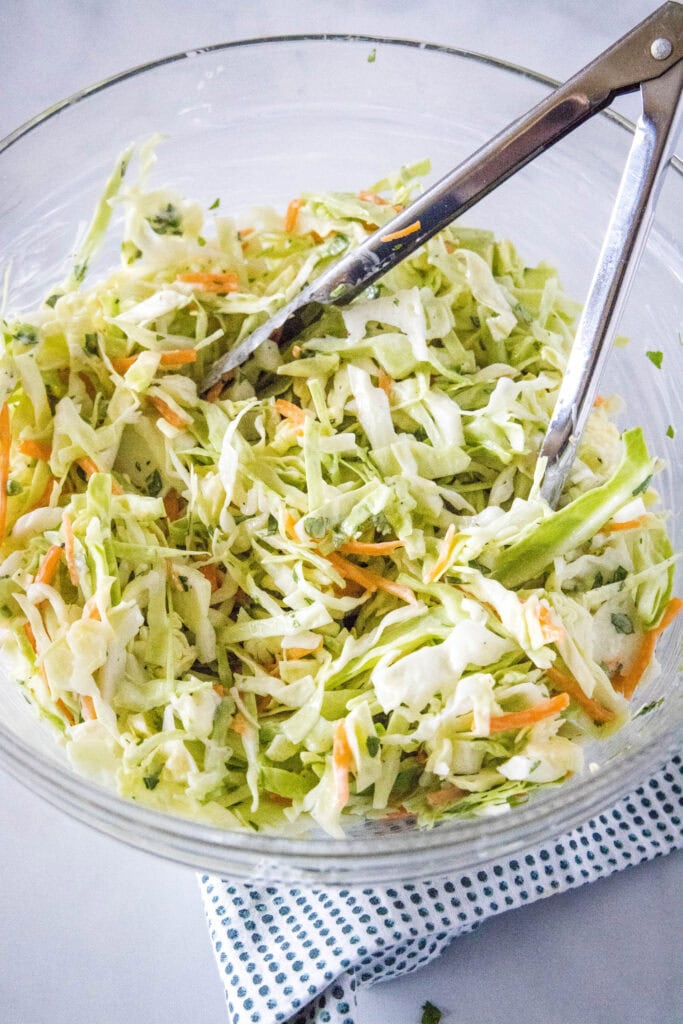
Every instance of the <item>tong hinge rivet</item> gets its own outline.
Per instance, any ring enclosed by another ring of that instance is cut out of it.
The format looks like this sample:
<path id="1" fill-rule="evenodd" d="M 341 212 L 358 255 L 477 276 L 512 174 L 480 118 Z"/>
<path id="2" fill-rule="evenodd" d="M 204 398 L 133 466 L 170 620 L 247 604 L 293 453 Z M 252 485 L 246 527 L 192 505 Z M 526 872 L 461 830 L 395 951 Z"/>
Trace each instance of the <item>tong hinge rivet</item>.
<path id="1" fill-rule="evenodd" d="M 653 57 L 657 60 L 666 60 L 671 55 L 673 48 L 671 41 L 665 38 L 661 37 L 654 40 L 651 45 L 650 50 Z"/>

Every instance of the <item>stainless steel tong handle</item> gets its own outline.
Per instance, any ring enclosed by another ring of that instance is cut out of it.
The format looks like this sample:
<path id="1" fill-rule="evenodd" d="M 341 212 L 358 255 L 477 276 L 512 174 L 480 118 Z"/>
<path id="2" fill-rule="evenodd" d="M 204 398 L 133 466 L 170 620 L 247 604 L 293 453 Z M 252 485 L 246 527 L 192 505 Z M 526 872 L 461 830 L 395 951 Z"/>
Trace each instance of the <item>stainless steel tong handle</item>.
<path id="1" fill-rule="evenodd" d="M 555 413 L 541 453 L 548 459 L 543 494 L 555 502 L 567 473 L 594 393 L 595 375 L 604 360 L 604 343 L 623 299 L 628 265 L 643 244 L 661 170 L 674 138 L 675 114 L 680 95 L 683 48 L 683 6 L 669 1 L 527 113 L 492 139 L 343 259 L 328 269 L 284 308 L 211 366 L 200 386 L 204 392 L 241 364 L 269 337 L 284 345 L 317 319 L 328 305 L 344 305 L 522 167 L 596 113 L 608 106 L 616 96 L 642 88 L 644 108 L 601 256 L 607 263 L 596 272 L 579 330 L 580 343 L 572 351 Z"/>

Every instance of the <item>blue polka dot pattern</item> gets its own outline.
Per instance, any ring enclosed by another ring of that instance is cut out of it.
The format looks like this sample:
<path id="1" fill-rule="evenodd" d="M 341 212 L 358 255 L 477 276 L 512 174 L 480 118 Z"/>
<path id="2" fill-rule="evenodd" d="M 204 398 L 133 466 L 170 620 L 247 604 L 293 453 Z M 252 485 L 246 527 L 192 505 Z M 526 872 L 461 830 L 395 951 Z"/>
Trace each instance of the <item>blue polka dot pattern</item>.
<path id="1" fill-rule="evenodd" d="M 484 918 L 605 876 L 624 867 L 657 857 L 683 845 L 683 763 L 677 756 L 651 780 L 616 805 L 567 834 L 503 861 L 488 863 L 458 877 L 383 886 L 332 888 L 235 883 L 206 874 L 199 879 L 214 950 L 225 988 L 230 1024 L 354 1024 L 357 987 L 412 972 L 437 956 L 454 937 L 476 928 Z"/>

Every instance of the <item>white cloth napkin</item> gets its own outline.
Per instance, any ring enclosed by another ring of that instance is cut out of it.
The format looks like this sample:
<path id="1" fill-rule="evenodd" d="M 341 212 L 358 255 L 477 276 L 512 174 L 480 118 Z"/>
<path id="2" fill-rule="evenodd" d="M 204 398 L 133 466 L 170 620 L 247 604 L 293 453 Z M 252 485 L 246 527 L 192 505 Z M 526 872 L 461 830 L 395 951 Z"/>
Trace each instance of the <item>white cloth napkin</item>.
<path id="1" fill-rule="evenodd" d="M 393 978 L 423 966 L 439 954 L 455 937 L 473 929 L 485 918 L 583 884 L 682 847 L 683 843 L 683 762 L 677 757 L 628 797 L 575 830 L 498 862 L 489 862 L 462 875 L 421 882 L 336 888 L 235 883 L 213 876 L 201 875 L 200 883 L 214 951 L 225 988 L 230 1024 L 273 1024 L 290 1020 L 302 1024 L 353 1024 L 357 987 Z"/>

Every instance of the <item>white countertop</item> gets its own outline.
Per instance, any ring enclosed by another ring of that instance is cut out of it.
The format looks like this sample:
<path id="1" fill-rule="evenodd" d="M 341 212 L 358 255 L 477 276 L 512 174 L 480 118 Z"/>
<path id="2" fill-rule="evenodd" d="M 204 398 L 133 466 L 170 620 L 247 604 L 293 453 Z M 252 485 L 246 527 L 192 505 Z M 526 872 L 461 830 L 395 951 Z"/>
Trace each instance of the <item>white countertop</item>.
<path id="1" fill-rule="evenodd" d="M 194 873 L 128 848 L 69 820 L 0 772 L 0 1023 L 11 1024 L 221 1024 L 227 1019 L 222 988 L 213 959 Z M 177 51 L 224 40 L 284 33 L 333 31 L 421 38 L 502 56 L 559 78 L 565 77 L 656 6 L 642 0 L 566 0 L 561 5 L 542 0 L 288 0 L 284 2 L 217 0 L 202 6 L 180 0 L 2 0 L 3 26 L 1 136 L 54 101 L 119 70 Z M 683 942 L 683 858 L 673 854 L 574 891 L 498 917 L 453 944 L 443 957 L 417 974 L 361 993 L 358 1024 L 418 1024 L 421 1005 L 427 998 L 444 1010 L 444 1024 L 681 1024 L 683 1020 L 683 980 L 679 965 Z"/>

